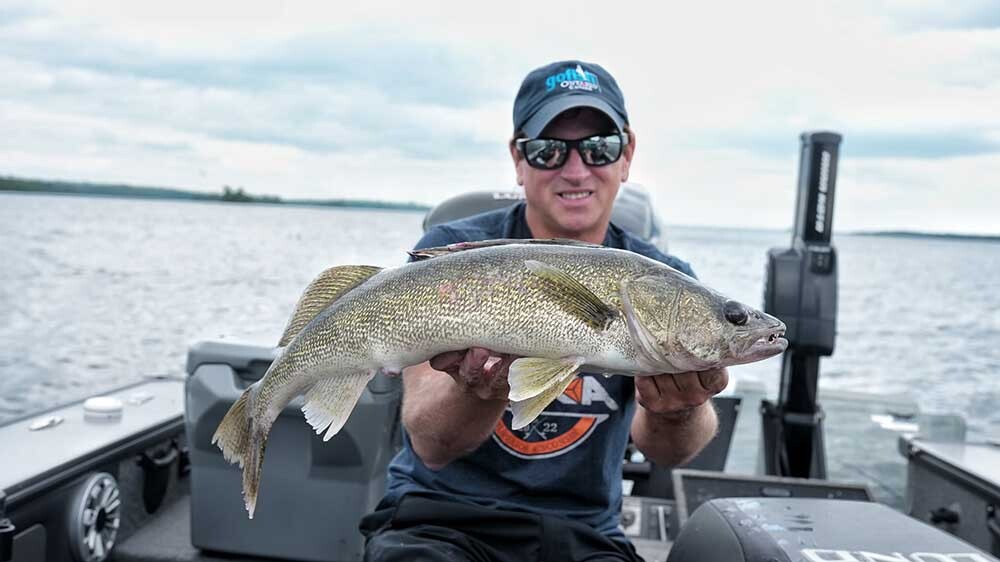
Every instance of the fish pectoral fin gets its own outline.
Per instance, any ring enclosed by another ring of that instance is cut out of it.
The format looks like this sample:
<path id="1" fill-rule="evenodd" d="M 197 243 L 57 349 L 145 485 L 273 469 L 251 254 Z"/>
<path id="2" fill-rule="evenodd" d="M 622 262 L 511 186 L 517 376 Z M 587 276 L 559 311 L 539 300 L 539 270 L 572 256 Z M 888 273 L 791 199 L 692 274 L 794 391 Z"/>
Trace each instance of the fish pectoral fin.
<path id="1" fill-rule="evenodd" d="M 341 430 L 355 406 L 369 381 L 374 377 L 375 371 L 364 372 L 342 375 L 331 375 L 314 384 L 305 395 L 305 403 L 302 409 L 307 421 L 318 435 L 327 430 L 322 440 L 327 441 Z"/>
<path id="2" fill-rule="evenodd" d="M 415 250 L 408 252 L 414 261 L 420 261 L 467 250 L 490 247 L 516 244 L 539 245 L 558 245 L 597 248 L 605 248 L 603 246 L 570 239 L 493 239 L 471 242 L 460 242 L 449 245 Z"/>
<path id="3" fill-rule="evenodd" d="M 584 362 L 584 357 L 569 357 L 558 359 L 528 358 L 517 358 L 511 365 L 508 372 L 508 383 L 510 387 L 508 399 L 515 402 L 527 400 L 563 383 L 566 379 L 571 380 L 579 371 Z"/>
<path id="4" fill-rule="evenodd" d="M 372 266 L 356 265 L 332 267 L 324 271 L 309 284 L 300 298 L 279 342 L 277 347 L 284 347 L 314 318 L 324 309 L 351 290 L 379 272 L 382 268 Z"/>
<path id="5" fill-rule="evenodd" d="M 535 260 L 526 260 L 525 265 L 533 274 L 546 281 L 551 294 L 564 309 L 577 316 L 596 329 L 605 330 L 618 315 L 618 312 L 576 279 L 560 269 L 545 263 Z"/>
<path id="6" fill-rule="evenodd" d="M 532 421 L 554 400 L 565 391 L 570 384 L 576 377 L 579 369 L 579 364 L 573 370 L 564 372 L 541 392 L 529 398 L 510 402 L 513 415 L 511 428 L 516 430 L 525 427 Z"/>

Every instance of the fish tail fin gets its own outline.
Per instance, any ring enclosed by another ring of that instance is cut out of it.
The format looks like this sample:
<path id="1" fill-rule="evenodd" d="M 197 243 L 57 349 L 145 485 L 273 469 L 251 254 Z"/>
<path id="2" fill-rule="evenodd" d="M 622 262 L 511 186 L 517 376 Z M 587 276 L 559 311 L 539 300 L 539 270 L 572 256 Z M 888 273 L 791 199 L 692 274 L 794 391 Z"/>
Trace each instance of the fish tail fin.
<path id="1" fill-rule="evenodd" d="M 252 519 L 257 496 L 264 451 L 266 443 L 267 431 L 262 429 L 254 422 L 250 406 L 253 400 L 254 386 L 247 389 L 231 407 L 220 423 L 212 439 L 212 443 L 218 446 L 228 462 L 238 464 L 243 470 L 243 493 L 248 513 Z"/>
<path id="2" fill-rule="evenodd" d="M 252 400 L 251 394 L 253 386 L 245 391 L 231 407 L 220 423 L 212 438 L 212 443 L 218 446 L 221 450 L 225 459 L 231 463 L 238 463 L 241 467 L 245 464 L 252 423 L 249 411 L 248 405 Z"/>
<path id="3" fill-rule="evenodd" d="M 249 458 L 243 468 L 243 495 L 246 509 L 248 513 L 249 519 L 253 519 L 257 500 L 266 443 L 267 433 L 255 428 L 250 437 L 248 449 Z"/>

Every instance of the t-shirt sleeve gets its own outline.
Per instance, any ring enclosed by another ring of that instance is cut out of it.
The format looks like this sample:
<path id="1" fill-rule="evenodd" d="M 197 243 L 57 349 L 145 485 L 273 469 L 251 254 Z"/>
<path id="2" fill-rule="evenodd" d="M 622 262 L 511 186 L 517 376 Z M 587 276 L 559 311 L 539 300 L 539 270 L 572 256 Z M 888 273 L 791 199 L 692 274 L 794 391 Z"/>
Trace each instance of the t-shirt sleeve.
<path id="1" fill-rule="evenodd" d="M 650 258 L 661 262 L 697 280 L 697 276 L 694 272 L 689 263 L 672 255 L 664 253 L 654 246 L 644 241 L 633 239 L 629 249 Z"/>
<path id="2" fill-rule="evenodd" d="M 671 255 L 665 255 L 665 259 L 659 260 L 671 267 L 697 280 L 697 277 L 690 265 L 690 264 Z"/>
<path id="3" fill-rule="evenodd" d="M 416 250 L 437 247 L 451 244 L 463 241 L 455 233 L 452 229 L 447 228 L 440 226 L 435 226 L 428 230 L 417 242 L 412 249 Z"/>

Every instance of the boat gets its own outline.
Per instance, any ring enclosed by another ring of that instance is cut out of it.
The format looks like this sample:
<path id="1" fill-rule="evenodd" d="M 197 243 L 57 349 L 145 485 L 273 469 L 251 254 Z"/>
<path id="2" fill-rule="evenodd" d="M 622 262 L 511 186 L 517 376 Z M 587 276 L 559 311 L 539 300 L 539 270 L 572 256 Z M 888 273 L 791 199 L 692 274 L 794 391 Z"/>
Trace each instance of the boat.
<path id="1" fill-rule="evenodd" d="M 690 463 L 674 470 L 654 465 L 632 448 L 623 462 L 622 528 L 646 561 L 696 561 L 984 562 L 1000 556 L 1000 443 L 966 441 L 962 417 L 924 414 L 913 402 L 874 395 L 824 391 L 822 408 L 817 399 L 821 356 L 833 354 L 836 331 L 837 261 L 831 231 L 840 136 L 830 132 L 803 132 L 792 244 L 768 252 L 765 309 L 786 321 L 791 344 L 782 361 L 782 382 L 777 400 L 768 400 L 761 385 L 739 380 L 714 401 L 720 414 L 720 434 Z M 248 520 L 240 497 L 240 474 L 209 441 L 220 419 L 243 390 L 264 374 L 276 355 L 273 348 L 205 340 L 188 349 L 185 376 L 158 376 L 0 424 L 0 561 L 204 561 L 227 560 L 357 561 L 362 558 L 363 540 L 356 527 L 360 517 L 374 508 L 384 491 L 386 465 L 401 445 L 400 380 L 379 374 L 371 381 L 343 431 L 326 443 L 302 422 L 299 400 L 289 405 L 273 427 L 256 518 Z M 908 461 L 904 503 L 895 505 L 878 494 L 879 481 L 836 481 L 828 478 L 824 420 L 856 419 L 849 429 L 864 456 L 889 455 Z M 666 233 L 644 187 L 627 183 L 616 200 L 614 222 L 666 250 Z M 511 204 L 520 197 L 516 192 L 465 193 L 442 203 L 426 215 L 423 227 Z"/>

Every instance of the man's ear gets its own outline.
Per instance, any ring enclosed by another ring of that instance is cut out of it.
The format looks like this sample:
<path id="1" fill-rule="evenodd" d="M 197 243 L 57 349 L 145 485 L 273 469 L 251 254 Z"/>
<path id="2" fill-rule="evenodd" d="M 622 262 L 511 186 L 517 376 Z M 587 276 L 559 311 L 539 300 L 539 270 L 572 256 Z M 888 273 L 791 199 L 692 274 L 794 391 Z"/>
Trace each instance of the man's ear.
<path id="1" fill-rule="evenodd" d="M 621 181 L 625 182 L 628 180 L 631 162 L 634 155 L 636 144 L 636 136 L 634 130 L 627 126 L 624 129 L 627 134 L 628 142 L 624 148 L 622 159 L 623 160 Z"/>
<path id="2" fill-rule="evenodd" d="M 523 185 L 523 179 L 520 164 L 523 158 L 516 146 L 516 137 L 509 140 L 509 150 L 514 164 L 517 182 L 518 185 Z"/>

